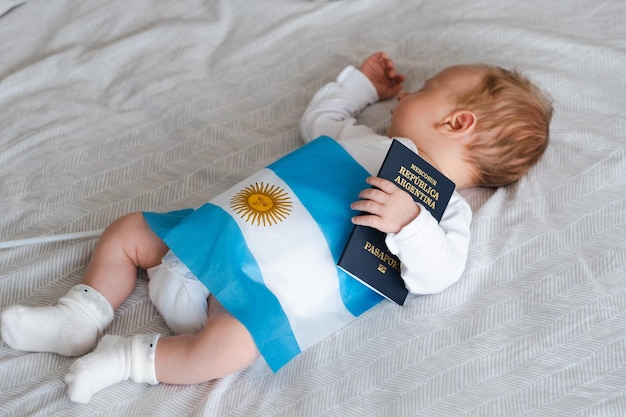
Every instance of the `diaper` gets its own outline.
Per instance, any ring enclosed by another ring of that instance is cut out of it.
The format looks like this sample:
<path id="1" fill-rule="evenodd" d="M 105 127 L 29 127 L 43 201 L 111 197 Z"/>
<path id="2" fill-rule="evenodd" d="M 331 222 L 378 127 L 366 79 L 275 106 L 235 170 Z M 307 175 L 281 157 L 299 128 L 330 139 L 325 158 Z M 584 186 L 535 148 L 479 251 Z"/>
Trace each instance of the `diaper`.
<path id="1" fill-rule="evenodd" d="M 207 319 L 208 307 L 207 299 L 210 293 L 207 289 L 195 276 L 170 250 L 164 257 L 161 264 L 147 270 L 147 274 L 149 278 L 149 291 L 150 299 L 164 319 L 168 326 L 177 334 L 194 334 L 202 330 Z"/>

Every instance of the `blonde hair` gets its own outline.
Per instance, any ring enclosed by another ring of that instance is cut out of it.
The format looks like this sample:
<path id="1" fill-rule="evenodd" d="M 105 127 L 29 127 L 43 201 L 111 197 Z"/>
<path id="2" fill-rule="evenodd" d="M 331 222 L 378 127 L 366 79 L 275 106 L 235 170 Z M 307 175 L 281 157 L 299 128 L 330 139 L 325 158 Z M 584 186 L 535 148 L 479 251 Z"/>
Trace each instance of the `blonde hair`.
<path id="1" fill-rule="evenodd" d="M 490 187 L 497 187 L 509 184 L 519 179 L 539 160 L 547 147 L 549 139 L 549 127 L 553 112 L 552 100 L 525 77 L 517 72 L 491 66 L 478 66 L 486 71 L 479 85 L 459 97 L 459 105 L 474 112 L 477 119 L 477 137 L 467 148 L 467 159 L 476 169 L 474 182 L 477 186 Z"/>

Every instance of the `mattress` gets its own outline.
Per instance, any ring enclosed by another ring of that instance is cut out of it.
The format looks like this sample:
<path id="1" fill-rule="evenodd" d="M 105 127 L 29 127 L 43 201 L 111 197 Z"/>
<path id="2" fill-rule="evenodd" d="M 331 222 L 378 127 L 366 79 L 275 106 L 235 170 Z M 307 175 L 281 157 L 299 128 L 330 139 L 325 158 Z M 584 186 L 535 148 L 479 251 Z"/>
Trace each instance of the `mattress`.
<path id="1" fill-rule="evenodd" d="M 411 296 L 403 307 L 385 301 L 316 344 L 274 374 L 262 358 L 244 370 L 221 379 L 189 386 L 122 382 L 97 393 L 87 405 L 70 402 L 63 379 L 74 359 L 53 354 L 17 352 L 0 341 L 0 415 L 23 416 L 620 416 L 626 413 L 626 48 L 626 3 L 619 1 L 466 1 L 344 0 L 325 2 L 302 0 L 187 0 L 164 2 L 111 0 L 106 2 L 11 0 L 0 3 L 0 242 L 79 233 L 62 240 L 0 248 L 0 311 L 16 303 L 32 306 L 51 305 L 81 279 L 100 230 L 124 214 L 134 211 L 168 211 L 198 206 L 301 145 L 297 123 L 313 94 L 348 65 L 357 65 L 372 52 L 384 49 L 407 77 L 406 90 L 418 89 L 423 81 L 450 64 L 482 62 L 520 70 L 553 96 L 555 109 L 550 144 L 543 158 L 518 183 L 498 189 L 471 189 L 462 191 L 474 213 L 468 263 L 460 281 L 439 295 Z M 169 333 L 169 329 L 148 298 L 146 274 L 142 270 L 133 295 L 118 309 L 107 334 Z M 359 115 L 360 121 L 384 133 L 394 101 L 375 103 Z"/>

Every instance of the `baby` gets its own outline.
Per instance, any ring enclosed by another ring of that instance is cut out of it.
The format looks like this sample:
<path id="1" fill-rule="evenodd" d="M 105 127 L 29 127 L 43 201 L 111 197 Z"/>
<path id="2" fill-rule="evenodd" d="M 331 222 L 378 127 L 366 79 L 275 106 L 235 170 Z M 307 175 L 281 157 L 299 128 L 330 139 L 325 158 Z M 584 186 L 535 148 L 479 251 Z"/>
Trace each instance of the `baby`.
<path id="1" fill-rule="evenodd" d="M 420 90 L 409 94 L 401 92 L 405 77 L 397 72 L 393 61 L 382 51 L 369 56 L 358 69 L 350 66 L 316 94 L 304 115 L 300 126 L 306 145 L 195 210 L 188 209 L 170 213 L 131 213 L 113 222 L 102 235 L 94 251 L 81 284 L 74 286 L 55 306 L 30 308 L 16 305 L 1 312 L 1 339 L 15 349 L 78 356 L 94 351 L 76 360 L 66 378 L 70 400 L 86 403 L 97 392 L 126 378 L 141 383 L 191 384 L 218 378 L 248 367 L 261 354 L 272 369 L 277 370 L 298 354 L 382 300 L 377 294 L 341 272 L 335 265 L 354 223 L 385 231 L 387 247 L 401 259 L 401 275 L 412 294 L 440 293 L 461 277 L 467 258 L 471 209 L 456 191 L 439 223 L 393 183 L 375 176 L 394 137 L 410 147 L 456 183 L 457 189 L 479 186 L 496 187 L 516 181 L 540 158 L 547 145 L 552 106 L 540 90 L 519 74 L 495 67 L 476 65 L 451 66 L 425 82 Z M 113 320 L 114 312 L 132 292 L 136 283 L 136 268 L 148 269 L 150 298 L 176 335 L 105 336 L 96 344 L 101 334 Z M 356 115 L 371 103 L 398 96 L 386 137 L 356 122 Z M 302 250 L 302 236 L 314 243 Z"/>

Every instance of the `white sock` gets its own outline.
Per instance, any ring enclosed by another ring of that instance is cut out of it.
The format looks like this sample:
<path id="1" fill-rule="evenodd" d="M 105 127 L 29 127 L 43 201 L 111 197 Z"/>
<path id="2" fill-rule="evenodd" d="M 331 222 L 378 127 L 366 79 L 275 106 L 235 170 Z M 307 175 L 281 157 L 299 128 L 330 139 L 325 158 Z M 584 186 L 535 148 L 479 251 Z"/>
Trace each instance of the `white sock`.
<path id="1" fill-rule="evenodd" d="M 109 386 L 130 378 L 133 382 L 155 385 L 159 383 L 156 377 L 155 362 L 156 345 L 161 335 L 155 334 L 125 337 L 110 335 L 105 335 L 93 352 L 75 361 L 64 379 L 68 385 L 68 395 L 73 402 L 86 403 L 91 399 L 92 395 Z"/>
<path id="2" fill-rule="evenodd" d="M 16 350 L 34 352 L 52 352 L 68 356 L 79 356 L 91 350 L 95 344 L 99 335 L 112 321 L 114 314 L 111 306 L 103 296 L 91 287 L 82 284 L 72 287 L 67 295 L 61 298 L 55 306 L 43 307 L 27 307 L 16 305 L 8 308 L 0 314 L 2 340 Z"/>

